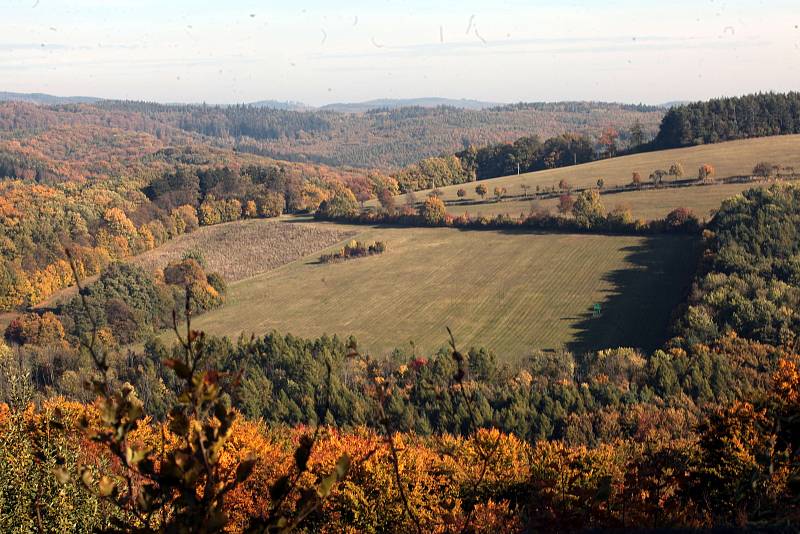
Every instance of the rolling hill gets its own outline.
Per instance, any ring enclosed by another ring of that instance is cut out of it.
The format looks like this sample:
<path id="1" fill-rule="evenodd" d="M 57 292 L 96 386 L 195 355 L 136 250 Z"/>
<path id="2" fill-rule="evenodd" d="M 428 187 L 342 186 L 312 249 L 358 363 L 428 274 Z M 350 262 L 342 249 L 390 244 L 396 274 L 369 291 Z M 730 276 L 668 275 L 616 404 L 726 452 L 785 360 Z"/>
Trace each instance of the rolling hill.
<path id="1" fill-rule="evenodd" d="M 800 171 L 800 135 L 788 135 L 732 141 L 722 143 L 644 153 L 597 161 L 580 165 L 530 173 L 495 178 L 481 181 L 488 188 L 490 197 L 495 187 L 504 187 L 509 195 L 524 195 L 523 185 L 530 186 L 529 193 L 558 186 L 563 179 L 572 187 L 582 188 L 595 186 L 598 179 L 603 178 L 605 188 L 627 185 L 631 183 L 633 172 L 639 172 L 645 182 L 655 169 L 668 169 L 672 163 L 681 163 L 687 176 L 696 176 L 698 168 L 705 163 L 715 166 L 717 179 L 738 176 L 749 176 L 757 163 L 763 161 Z M 692 203 L 697 188 L 683 188 L 668 195 L 655 191 L 665 202 L 663 206 L 658 205 L 661 201 L 655 201 L 655 209 L 684 206 Z M 465 200 L 479 200 L 474 183 L 459 185 L 454 185 L 441 188 L 445 202 L 458 200 L 457 191 L 463 187 L 466 191 Z M 703 191 L 704 195 L 711 195 L 696 206 L 701 210 L 718 203 L 737 191 L 723 187 Z M 608 204 L 618 201 L 630 201 L 631 207 L 635 209 L 634 201 L 643 199 L 652 192 L 638 192 L 638 196 L 624 197 L 632 192 L 613 196 L 620 198 L 609 199 Z M 506 211 L 500 206 L 483 205 L 487 211 L 519 214 L 519 206 L 509 206 Z M 415 192 L 415 198 L 423 198 L 430 190 Z M 396 199 L 399 205 L 406 201 L 407 195 L 402 195 Z M 469 211 L 480 209 L 474 206 Z M 458 213 L 464 213 L 460 207 Z"/>

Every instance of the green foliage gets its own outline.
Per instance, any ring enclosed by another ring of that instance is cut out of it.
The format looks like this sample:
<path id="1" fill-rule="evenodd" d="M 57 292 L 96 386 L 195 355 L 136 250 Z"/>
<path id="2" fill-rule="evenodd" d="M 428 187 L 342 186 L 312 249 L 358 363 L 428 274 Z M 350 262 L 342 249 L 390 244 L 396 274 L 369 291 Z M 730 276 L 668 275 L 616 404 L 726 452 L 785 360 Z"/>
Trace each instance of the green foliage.
<path id="1" fill-rule="evenodd" d="M 673 107 L 664 116 L 657 136 L 653 142 L 653 147 L 657 149 L 671 148 L 738 139 L 796 133 L 800 133 L 800 93 L 792 92 L 786 94 L 772 93 L 764 93 L 728 98 L 722 98 Z"/>
<path id="2" fill-rule="evenodd" d="M 800 330 L 800 319 L 794 312 L 800 305 L 800 188 L 774 186 L 767 189 L 753 189 L 724 202 L 711 224 L 705 265 L 697 281 L 698 289 L 694 293 L 686 313 L 680 321 L 680 334 L 690 342 L 707 342 L 722 332 L 731 331 L 748 338 L 776 345 L 792 344 Z"/>

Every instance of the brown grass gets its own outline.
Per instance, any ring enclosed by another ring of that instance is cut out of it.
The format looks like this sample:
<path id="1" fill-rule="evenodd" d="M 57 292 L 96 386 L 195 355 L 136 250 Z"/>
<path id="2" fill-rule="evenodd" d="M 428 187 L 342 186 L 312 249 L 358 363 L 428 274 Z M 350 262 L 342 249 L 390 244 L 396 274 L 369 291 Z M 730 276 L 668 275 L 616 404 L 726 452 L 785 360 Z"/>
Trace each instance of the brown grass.
<path id="1" fill-rule="evenodd" d="M 164 268 L 171 261 L 178 260 L 188 251 L 195 250 L 200 252 L 206 260 L 207 271 L 220 273 L 226 281 L 233 282 L 263 273 L 330 246 L 354 235 L 352 231 L 343 230 L 334 226 L 324 226 L 290 223 L 283 221 L 256 219 L 201 228 L 194 232 L 186 234 L 159 247 L 136 257 L 131 261 L 151 271 Z"/>
<path id="2" fill-rule="evenodd" d="M 634 191 L 601 195 L 601 201 L 608 211 L 618 207 L 629 208 L 636 219 L 649 220 L 662 218 L 675 208 L 684 207 L 691 210 L 702 219 L 710 219 L 712 213 L 719 208 L 723 200 L 736 195 L 745 190 L 765 186 L 765 183 L 738 183 L 734 184 L 715 184 L 680 188 Z M 467 213 L 471 216 L 482 216 L 491 217 L 500 214 L 516 217 L 529 214 L 532 209 L 542 209 L 555 214 L 559 200 L 555 198 L 540 200 L 513 200 L 465 205 L 447 205 L 447 212 L 456 216 Z"/>
<path id="3" fill-rule="evenodd" d="M 698 168 L 707 162 L 716 168 L 716 178 L 749 175 L 756 164 L 761 161 L 767 161 L 777 165 L 794 167 L 800 170 L 800 135 L 787 135 L 734 141 L 632 155 L 593 162 L 575 166 L 496 178 L 482 181 L 491 193 L 496 186 L 505 187 L 510 195 L 524 194 L 521 185 L 526 184 L 531 186 L 530 192 L 534 193 L 536 186 L 547 188 L 557 185 L 563 178 L 573 187 L 594 187 L 598 178 L 603 178 L 606 187 L 622 186 L 630 183 L 633 171 L 638 171 L 645 181 L 655 169 L 668 169 L 673 162 L 682 163 L 687 177 L 697 176 Z M 457 189 L 464 187 L 467 192 L 466 199 L 475 200 L 479 198 L 475 191 L 475 183 L 442 187 L 444 201 L 457 200 Z M 424 199 L 428 191 L 415 192 L 416 199 Z M 396 199 L 397 205 L 403 205 L 405 197 L 401 196 Z"/>

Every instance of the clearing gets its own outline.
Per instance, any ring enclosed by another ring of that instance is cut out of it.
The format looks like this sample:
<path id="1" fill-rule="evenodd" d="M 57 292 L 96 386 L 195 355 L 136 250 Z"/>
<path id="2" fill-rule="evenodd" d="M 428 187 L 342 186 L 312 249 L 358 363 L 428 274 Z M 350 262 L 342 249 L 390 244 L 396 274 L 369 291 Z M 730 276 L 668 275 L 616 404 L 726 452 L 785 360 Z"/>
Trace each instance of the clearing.
<path id="1" fill-rule="evenodd" d="M 514 361 L 535 349 L 552 350 L 564 346 L 578 351 L 619 345 L 652 348 L 663 342 L 671 312 L 683 297 L 696 264 L 692 238 L 670 236 L 644 237 L 518 233 L 431 228 L 360 227 L 308 222 L 310 226 L 359 232 L 356 238 L 363 241 L 385 240 L 388 248 L 385 254 L 333 264 L 318 264 L 319 252 L 252 278 L 231 284 L 225 306 L 194 319 L 193 326 L 215 335 L 261 335 L 273 330 L 308 337 L 325 334 L 354 335 L 363 349 L 379 354 L 413 342 L 421 355 L 446 344 L 446 327 L 450 325 L 461 347 L 484 346 L 495 351 L 502 360 Z M 602 316 L 591 317 L 594 303 L 602 304 Z"/>

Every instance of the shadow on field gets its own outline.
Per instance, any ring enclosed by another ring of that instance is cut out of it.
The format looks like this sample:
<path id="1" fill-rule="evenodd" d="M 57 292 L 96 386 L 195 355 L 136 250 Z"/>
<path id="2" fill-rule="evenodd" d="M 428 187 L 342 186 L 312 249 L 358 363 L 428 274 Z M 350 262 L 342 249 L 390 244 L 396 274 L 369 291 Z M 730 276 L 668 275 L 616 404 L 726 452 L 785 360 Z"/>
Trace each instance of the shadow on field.
<path id="1" fill-rule="evenodd" d="M 567 345 L 568 350 L 578 353 L 614 347 L 636 347 L 648 351 L 658 348 L 667 338 L 672 321 L 672 313 L 686 297 L 698 260 L 698 248 L 696 239 L 683 236 L 650 236 L 639 246 L 624 248 L 629 266 L 609 272 L 603 278 L 612 285 L 600 303 L 600 315 L 596 317 L 592 306 L 579 317 L 565 318 L 574 321 L 573 327 L 578 331 L 573 341 Z"/>

